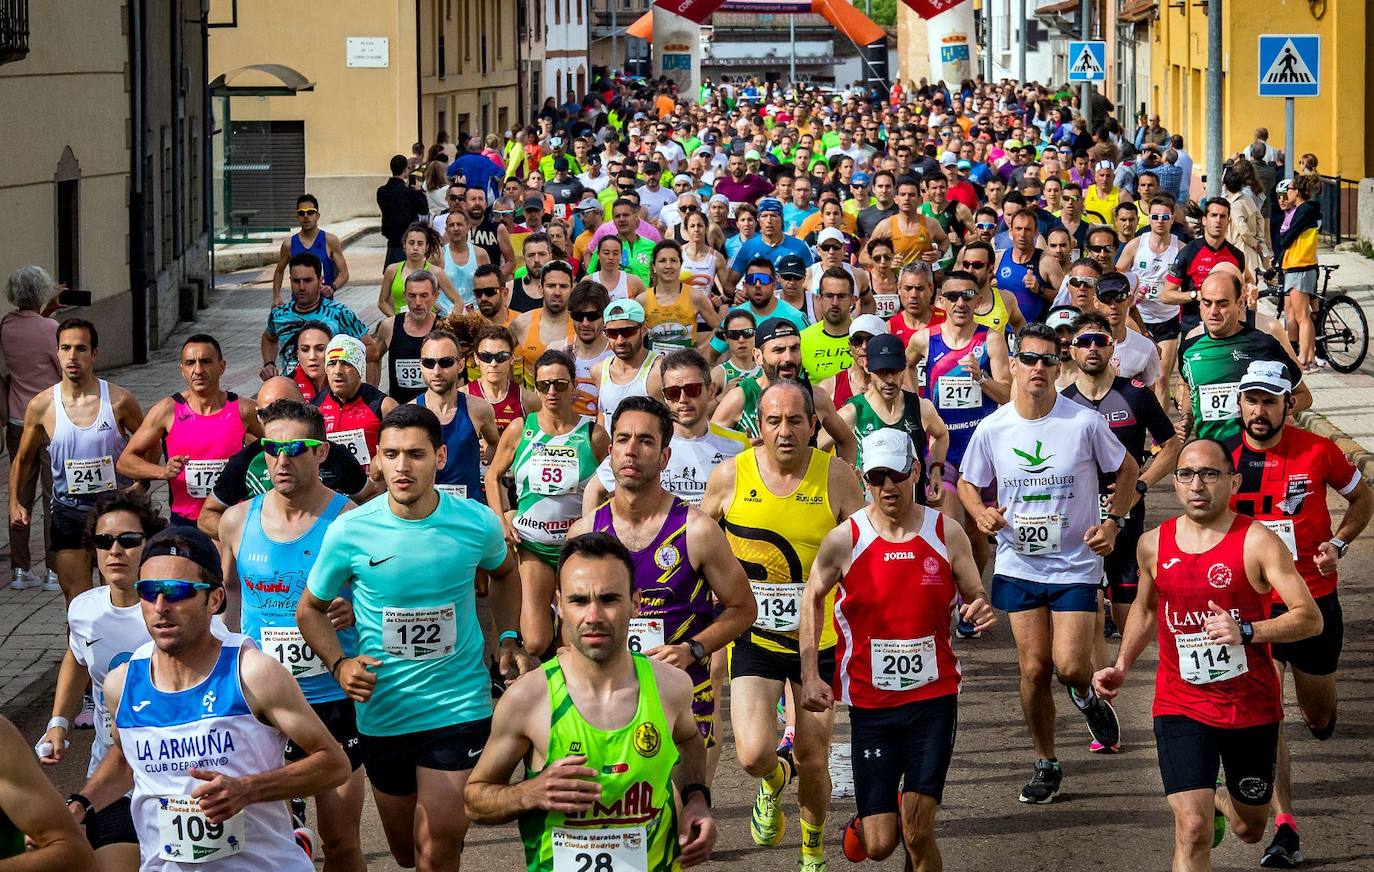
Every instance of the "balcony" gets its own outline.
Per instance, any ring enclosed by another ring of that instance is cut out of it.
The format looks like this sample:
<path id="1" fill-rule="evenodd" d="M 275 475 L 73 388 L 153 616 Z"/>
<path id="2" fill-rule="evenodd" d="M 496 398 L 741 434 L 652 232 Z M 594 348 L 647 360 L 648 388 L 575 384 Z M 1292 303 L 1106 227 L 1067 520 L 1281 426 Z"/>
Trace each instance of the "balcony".
<path id="1" fill-rule="evenodd" d="M 29 25 L 28 0 L 0 0 L 0 64 L 22 60 L 28 54 Z"/>

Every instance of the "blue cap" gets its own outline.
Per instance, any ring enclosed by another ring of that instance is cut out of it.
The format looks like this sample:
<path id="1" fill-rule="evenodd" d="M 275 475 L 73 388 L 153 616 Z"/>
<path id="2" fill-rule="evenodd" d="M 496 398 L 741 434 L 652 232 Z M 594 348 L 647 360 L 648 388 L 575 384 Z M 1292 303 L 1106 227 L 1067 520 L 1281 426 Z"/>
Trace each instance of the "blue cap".
<path id="1" fill-rule="evenodd" d="M 868 184 L 870 180 L 869 176 L 867 174 L 860 172 L 852 175 L 851 180 L 851 184 Z"/>
<path id="2" fill-rule="evenodd" d="M 758 202 L 757 207 L 757 212 L 762 213 L 768 211 L 775 212 L 782 215 L 783 209 L 783 205 L 781 201 L 774 197 L 765 197 Z"/>

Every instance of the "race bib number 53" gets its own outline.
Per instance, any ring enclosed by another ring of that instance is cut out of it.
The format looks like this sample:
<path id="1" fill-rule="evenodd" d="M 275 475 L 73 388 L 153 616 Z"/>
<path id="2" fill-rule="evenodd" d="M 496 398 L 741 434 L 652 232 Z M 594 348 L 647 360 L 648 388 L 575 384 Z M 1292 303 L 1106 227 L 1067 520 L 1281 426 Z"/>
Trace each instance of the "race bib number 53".
<path id="1" fill-rule="evenodd" d="M 201 812 L 198 800 L 189 796 L 158 797 L 157 821 L 161 858 L 179 863 L 204 863 L 221 860 L 241 852 L 244 846 L 244 817 L 242 812 L 221 823 L 209 823 Z"/>

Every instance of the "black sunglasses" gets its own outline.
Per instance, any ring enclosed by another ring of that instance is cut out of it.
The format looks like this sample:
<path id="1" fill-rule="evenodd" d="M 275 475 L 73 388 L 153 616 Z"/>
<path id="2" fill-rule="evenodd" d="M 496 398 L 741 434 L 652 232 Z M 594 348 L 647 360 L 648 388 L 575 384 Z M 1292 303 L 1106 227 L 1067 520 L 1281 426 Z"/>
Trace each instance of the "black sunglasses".
<path id="1" fill-rule="evenodd" d="M 895 484 L 900 484 L 910 479 L 913 473 L 912 469 L 905 472 L 881 468 L 877 468 L 864 474 L 865 481 L 869 484 L 876 487 L 882 487 L 889 481 Z"/>
<path id="2" fill-rule="evenodd" d="M 110 550 L 117 542 L 124 550 L 130 550 L 141 545 L 145 540 L 145 534 L 137 531 L 131 531 L 115 534 L 92 534 L 92 543 L 98 550 Z"/>
<path id="3" fill-rule="evenodd" d="M 501 292 L 501 288 L 478 288 L 474 287 L 472 290 L 475 297 L 493 297 L 498 296 Z"/>
<path id="4" fill-rule="evenodd" d="M 1112 338 L 1104 333 L 1084 333 L 1074 337 L 1072 341 L 1072 345 L 1077 348 L 1083 349 L 1096 347 L 1101 348 L 1105 348 L 1112 344 Z"/>
<path id="5" fill-rule="evenodd" d="M 440 358 L 424 357 L 420 357 L 420 364 L 423 369 L 436 369 L 434 368 L 447 369 L 452 367 L 457 364 L 459 358 L 452 356 L 445 356 Z"/>
<path id="6" fill-rule="evenodd" d="M 476 353 L 477 359 L 481 362 L 489 364 L 502 364 L 512 359 L 513 353 L 508 351 L 494 352 L 479 352 Z"/>
<path id="7" fill-rule="evenodd" d="M 585 310 L 583 311 L 570 311 L 569 314 L 572 320 L 579 322 L 589 322 L 601 319 L 602 313 L 596 310 Z"/>
<path id="8" fill-rule="evenodd" d="M 742 329 L 724 330 L 725 339 L 732 340 L 753 339 L 755 335 L 755 328 L 746 328 Z"/>
<path id="9" fill-rule="evenodd" d="M 1060 366 L 1061 361 L 1057 354 L 1039 354 L 1031 352 L 1017 352 L 1016 359 L 1025 366 L 1032 367 L 1038 362 L 1043 364 L 1047 368 Z"/>

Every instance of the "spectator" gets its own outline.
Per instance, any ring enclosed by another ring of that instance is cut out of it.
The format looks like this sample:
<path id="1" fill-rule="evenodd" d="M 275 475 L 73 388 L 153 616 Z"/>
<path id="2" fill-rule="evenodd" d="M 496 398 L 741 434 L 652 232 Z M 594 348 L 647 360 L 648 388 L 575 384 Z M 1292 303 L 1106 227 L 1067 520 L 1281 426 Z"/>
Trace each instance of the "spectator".
<path id="1" fill-rule="evenodd" d="M 463 177 L 468 187 L 479 187 L 490 197 L 494 197 L 498 193 L 493 186 L 493 180 L 502 174 L 502 168 L 496 163 L 482 153 L 482 142 L 479 136 L 474 135 L 467 141 L 467 150 L 459 155 L 448 167 L 448 174 L 453 177 Z"/>
<path id="2" fill-rule="evenodd" d="M 407 157 L 397 154 L 390 161 L 391 178 L 377 190 L 376 198 L 381 214 L 381 231 L 388 244 L 383 267 L 405 260 L 402 240 L 407 227 L 419 217 L 428 215 L 428 200 L 423 190 L 407 185 L 405 178 L 408 168 Z"/>

